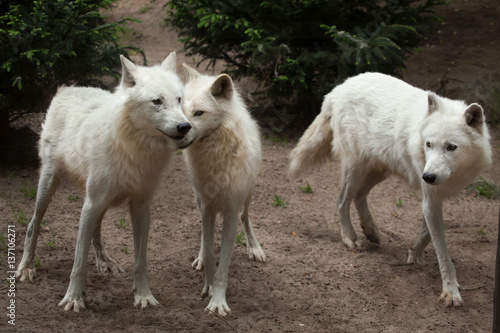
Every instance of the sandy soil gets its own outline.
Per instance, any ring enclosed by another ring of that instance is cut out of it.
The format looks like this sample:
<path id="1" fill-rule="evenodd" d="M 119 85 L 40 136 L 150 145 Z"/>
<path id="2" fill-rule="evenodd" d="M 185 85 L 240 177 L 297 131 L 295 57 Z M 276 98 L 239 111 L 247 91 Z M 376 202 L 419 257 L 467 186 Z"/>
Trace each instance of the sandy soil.
<path id="1" fill-rule="evenodd" d="M 413 243 L 421 223 L 420 194 L 414 192 L 400 179 L 392 178 L 375 188 L 369 199 L 374 217 L 383 235 L 381 245 L 362 252 L 350 252 L 341 242 L 335 200 L 339 190 L 339 161 L 333 161 L 313 170 L 307 177 L 293 182 L 286 177 L 287 157 L 294 144 L 267 140 L 263 144 L 263 165 L 255 190 L 250 213 L 258 237 L 268 258 L 267 264 L 249 261 L 243 244 L 236 245 L 229 274 L 228 302 L 233 312 L 225 319 L 202 312 L 208 302 L 200 296 L 203 285 L 203 273 L 191 269 L 191 263 L 198 251 L 201 230 L 200 219 L 186 175 L 182 155 L 176 155 L 152 205 L 148 266 L 151 290 L 161 305 L 153 308 L 134 309 L 132 291 L 133 245 L 130 221 L 126 207 L 110 210 L 104 219 L 103 233 L 110 255 L 124 266 L 126 272 L 113 275 L 97 272 L 93 250 L 90 255 L 85 299 L 87 310 L 79 314 L 65 312 L 56 306 L 66 292 L 73 263 L 78 220 L 85 193 L 66 180 L 56 194 L 44 220 L 44 228 L 38 240 L 37 255 L 40 263 L 34 283 L 17 283 L 16 296 L 16 326 L 7 325 L 8 283 L 0 284 L 2 317 L 0 331 L 17 332 L 435 332 L 491 332 L 493 313 L 494 266 L 499 205 L 498 200 L 475 196 L 473 190 L 466 190 L 445 204 L 444 213 L 448 246 L 457 271 L 465 306 L 458 309 L 447 309 L 437 300 L 442 288 L 434 248 L 430 245 L 424 255 L 428 266 L 406 265 L 406 251 Z M 422 88 L 438 90 L 446 79 L 445 93 L 453 97 L 465 94 L 467 84 L 499 72 L 499 9 L 495 0 L 475 1 L 458 0 L 439 11 L 444 17 L 444 25 L 408 63 L 408 69 L 403 75 L 405 80 Z M 38 182 L 38 168 L 5 166 L 0 169 L 0 232 L 4 240 L 0 244 L 2 279 L 7 279 L 7 225 L 15 225 L 16 264 L 20 262 L 27 225 L 14 222 L 21 211 L 29 222 L 34 208 L 34 200 L 26 198 L 21 190 Z M 196 63 L 192 58 L 186 58 L 175 33 L 163 24 L 164 11 L 160 2 L 151 4 L 148 0 L 121 1 L 108 13 L 110 20 L 130 14 L 143 21 L 132 25 L 134 43 L 144 49 L 150 62 L 159 62 L 172 50 L 178 51 L 178 62 Z M 500 132 L 493 127 L 494 166 L 482 176 L 491 183 L 500 184 Z M 287 204 L 283 207 L 273 206 L 274 195 L 281 196 Z M 303 193 L 300 188 L 310 183 L 313 193 Z M 361 233 L 354 209 L 353 218 L 357 232 Z M 271 124 L 261 123 L 265 131 Z"/>

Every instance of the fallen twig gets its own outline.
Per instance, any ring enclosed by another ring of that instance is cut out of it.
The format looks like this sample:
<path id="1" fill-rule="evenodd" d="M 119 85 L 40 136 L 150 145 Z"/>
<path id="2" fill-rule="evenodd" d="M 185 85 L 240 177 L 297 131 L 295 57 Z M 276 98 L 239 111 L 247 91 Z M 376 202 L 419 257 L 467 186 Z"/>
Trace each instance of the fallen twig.
<path id="1" fill-rule="evenodd" d="M 215 315 L 216 317 L 220 319 L 228 325 L 234 332 L 238 333 L 238 331 L 231 325 L 221 316 L 217 313 L 207 308 L 204 310 L 208 310 L 211 313 Z"/>

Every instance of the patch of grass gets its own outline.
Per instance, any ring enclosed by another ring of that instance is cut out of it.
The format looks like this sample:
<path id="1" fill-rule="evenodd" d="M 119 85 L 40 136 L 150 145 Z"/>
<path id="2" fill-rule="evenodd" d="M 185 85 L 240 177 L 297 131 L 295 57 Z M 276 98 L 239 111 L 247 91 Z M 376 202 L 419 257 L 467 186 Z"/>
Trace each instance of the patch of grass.
<path id="1" fill-rule="evenodd" d="M 241 231 L 241 232 L 237 234 L 236 239 L 236 243 L 241 245 L 246 246 L 245 238 L 245 234 L 244 231 Z"/>
<path id="2" fill-rule="evenodd" d="M 56 238 L 54 233 L 52 233 L 52 238 L 47 242 L 49 243 L 47 243 L 50 248 L 55 248 L 55 244 Z"/>
<path id="3" fill-rule="evenodd" d="M 12 210 L 14 217 L 15 221 L 19 224 L 24 225 L 28 223 L 28 221 L 25 212 L 21 209 L 23 208 L 16 209 L 12 208 Z"/>
<path id="4" fill-rule="evenodd" d="M 8 173 L 7 176 L 7 180 L 10 181 L 14 176 L 16 171 L 15 168 L 11 168 Z"/>
<path id="5" fill-rule="evenodd" d="M 396 202 L 396 207 L 400 208 L 401 207 L 403 206 L 403 203 L 401 198 L 398 198 Z"/>
<path id="6" fill-rule="evenodd" d="M 183 153 L 184 152 L 180 149 L 176 150 L 175 154 L 176 152 L 176 155 L 182 155 Z"/>
<path id="7" fill-rule="evenodd" d="M 67 198 L 68 201 L 73 202 L 78 201 L 80 199 L 78 195 L 74 196 L 73 195 L 69 195 Z"/>
<path id="8" fill-rule="evenodd" d="M 125 243 L 121 243 L 123 244 L 123 252 L 126 254 L 128 254 L 128 248 L 126 244 Z"/>
<path id="9" fill-rule="evenodd" d="M 39 256 L 38 255 L 35 259 L 34 264 L 34 266 L 38 268 L 39 267 L 41 267 L 41 260 Z"/>
<path id="10" fill-rule="evenodd" d="M 280 207 L 286 207 L 288 204 L 288 202 L 282 197 L 276 194 L 275 195 L 273 199 L 273 206 Z"/>
<path id="11" fill-rule="evenodd" d="M 306 181 L 306 186 L 300 187 L 301 191 L 305 193 L 312 193 L 312 189 L 309 183 L 307 182 Z"/>
<path id="12" fill-rule="evenodd" d="M 129 224 L 126 222 L 125 217 L 121 217 L 120 219 L 119 226 L 121 228 L 127 228 Z"/>
<path id="13" fill-rule="evenodd" d="M 291 140 L 287 137 L 284 135 L 279 135 L 272 133 L 271 134 L 262 136 L 264 139 L 273 143 L 278 144 L 284 145 L 288 144 Z"/>
<path id="14" fill-rule="evenodd" d="M 20 190 L 24 195 L 25 198 L 31 200 L 36 198 L 37 191 L 37 187 L 34 185 L 32 181 L 28 181 L 30 182 L 24 184 L 22 188 Z"/>
<path id="15" fill-rule="evenodd" d="M 147 6 L 146 6 L 140 9 L 140 13 L 143 14 L 147 13 L 149 11 L 155 7 L 150 5 L 149 5 Z"/>
<path id="16" fill-rule="evenodd" d="M 482 236 L 486 235 L 486 232 L 484 227 L 482 227 L 478 230 L 477 234 L 478 232 L 478 235 L 484 235 Z"/>
<path id="17" fill-rule="evenodd" d="M 490 183 L 482 178 L 475 183 L 470 185 L 469 188 L 473 190 L 477 195 L 478 196 L 484 196 L 489 199 L 498 197 L 500 194 L 500 188 L 494 184 Z"/>

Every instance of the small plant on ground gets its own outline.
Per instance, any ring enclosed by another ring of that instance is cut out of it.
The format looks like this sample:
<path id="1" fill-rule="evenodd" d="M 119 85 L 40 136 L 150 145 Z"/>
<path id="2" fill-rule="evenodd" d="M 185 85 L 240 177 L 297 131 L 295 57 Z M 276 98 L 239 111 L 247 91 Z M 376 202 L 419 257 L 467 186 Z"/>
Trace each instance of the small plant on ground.
<path id="1" fill-rule="evenodd" d="M 396 207 L 400 208 L 401 207 L 403 206 L 403 203 L 401 198 L 398 198 L 396 202 Z"/>
<path id="2" fill-rule="evenodd" d="M 123 244 L 123 252 L 126 254 L 128 254 L 128 248 L 126 244 L 125 243 L 121 243 Z"/>
<path id="3" fill-rule="evenodd" d="M 489 199 L 497 197 L 500 195 L 500 188 L 494 184 L 490 183 L 482 178 L 480 180 L 473 184 L 469 186 L 477 195 L 478 196 L 484 196 Z"/>
<path id="4" fill-rule="evenodd" d="M 237 244 L 239 244 L 245 246 L 246 246 L 245 238 L 245 234 L 244 231 L 241 231 L 241 232 L 237 234 L 236 239 Z"/>
<path id="5" fill-rule="evenodd" d="M 55 248 L 55 242 L 56 238 L 54 233 L 52 233 L 52 237 L 53 238 L 49 239 L 48 243 L 47 243 L 50 248 Z"/>
<path id="6" fill-rule="evenodd" d="M 275 195 L 273 199 L 273 205 L 277 207 L 286 207 L 288 205 L 288 201 L 287 203 L 284 198 L 276 194 Z"/>
<path id="7" fill-rule="evenodd" d="M 478 232 L 478 235 L 482 235 L 482 236 L 486 235 L 486 232 L 484 227 L 482 227 L 478 230 L 477 234 Z"/>
<path id="8" fill-rule="evenodd" d="M 78 195 L 74 196 L 73 195 L 69 195 L 67 198 L 67 200 L 71 202 L 75 202 L 75 201 L 79 200 L 79 196 Z"/>
<path id="9" fill-rule="evenodd" d="M 312 193 L 312 189 L 309 183 L 307 182 L 306 181 L 306 186 L 302 187 L 300 187 L 301 191 L 305 193 Z"/>
<path id="10" fill-rule="evenodd" d="M 41 267 L 41 260 L 39 256 L 36 256 L 34 263 L 34 266 L 38 268 L 39 267 Z"/>
<path id="11" fill-rule="evenodd" d="M 13 211 L 15 221 L 19 224 L 23 225 L 27 224 L 28 221 L 25 212 L 21 209 L 23 208 L 16 209 L 12 208 L 12 213 Z"/>
<path id="12" fill-rule="evenodd" d="M 125 217 L 121 217 L 119 223 L 119 227 L 123 228 L 127 228 L 129 224 L 126 221 Z"/>
<path id="13" fill-rule="evenodd" d="M 30 182 L 25 183 L 21 189 L 19 190 L 25 195 L 23 196 L 27 199 L 33 200 L 32 199 L 36 198 L 37 190 L 36 186 L 34 185 L 32 181 L 28 181 Z"/>

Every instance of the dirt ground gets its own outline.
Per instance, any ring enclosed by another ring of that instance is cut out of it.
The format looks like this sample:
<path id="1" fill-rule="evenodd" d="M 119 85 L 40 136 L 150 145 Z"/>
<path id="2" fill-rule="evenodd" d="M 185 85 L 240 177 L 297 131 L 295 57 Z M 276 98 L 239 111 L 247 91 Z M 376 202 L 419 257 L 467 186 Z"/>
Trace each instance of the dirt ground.
<path id="1" fill-rule="evenodd" d="M 391 178 L 374 189 L 369 199 L 374 217 L 383 235 L 382 244 L 362 252 L 348 251 L 341 241 L 335 202 L 339 189 L 339 162 L 334 161 L 312 170 L 308 176 L 296 182 L 287 178 L 287 157 L 294 144 L 276 140 L 264 140 L 262 167 L 254 193 L 250 214 L 258 237 L 268 258 L 266 264 L 249 261 L 243 244 L 236 244 L 230 269 L 227 299 L 233 313 L 224 319 L 202 312 L 209 301 L 202 298 L 203 272 L 194 271 L 190 264 L 198 253 L 201 230 L 200 218 L 193 199 L 193 191 L 187 178 L 182 155 L 175 156 L 152 205 L 148 261 L 150 286 L 161 306 L 139 310 L 133 307 L 132 274 L 134 259 L 130 219 L 125 207 L 110 210 L 104 219 L 103 234 L 110 255 L 124 267 L 125 272 L 113 275 L 96 271 L 93 249 L 90 254 L 85 300 L 87 309 L 79 314 L 64 311 L 56 306 L 66 292 L 73 263 L 78 221 L 85 193 L 67 181 L 63 182 L 47 212 L 39 239 L 36 256 L 40 263 L 34 283 L 16 283 L 15 298 L 7 297 L 9 283 L 0 283 L 0 331 L 15 332 L 429 332 L 490 332 L 492 325 L 496 243 L 498 228 L 499 201 L 477 196 L 469 189 L 445 203 L 444 214 L 448 246 L 457 271 L 465 307 L 447 310 L 438 300 L 441 290 L 441 280 L 434 250 L 430 245 L 424 255 L 428 266 L 406 265 L 406 251 L 414 243 L 421 221 L 420 194 L 410 190 L 406 183 L 397 178 Z M 496 0 L 457 1 L 437 11 L 444 17 L 444 25 L 411 59 L 403 76 L 406 81 L 425 89 L 438 90 L 446 79 L 444 94 L 454 97 L 466 94 L 467 84 L 479 80 L 491 80 L 491 73 L 500 73 L 499 7 Z M 27 224 L 18 223 L 22 214 L 28 222 L 34 210 L 34 200 L 26 198 L 22 190 L 31 188 L 38 180 L 37 167 L 16 167 L 12 165 L 0 168 L 0 262 L 2 281 L 8 277 L 7 244 L 7 225 L 14 225 L 16 266 L 21 258 Z M 110 20 L 131 15 L 143 21 L 131 25 L 133 42 L 145 50 L 150 62 L 159 62 L 172 50 L 178 51 L 178 62 L 196 63 L 192 58 L 186 58 L 175 33 L 163 24 L 164 12 L 161 1 L 152 4 L 147 0 L 119 1 L 107 14 Z M 481 176 L 492 183 L 500 185 L 500 130 L 492 127 L 493 167 Z M 7 308 L 10 299 L 15 299 L 16 326 L 8 325 Z M 285 207 L 272 206 L 275 195 L 284 198 Z M 356 213 L 353 208 L 353 219 L 357 232 L 361 234 Z M 299 187 L 310 184 L 313 193 L 304 193 Z M 260 124 L 265 133 L 271 124 Z"/>

